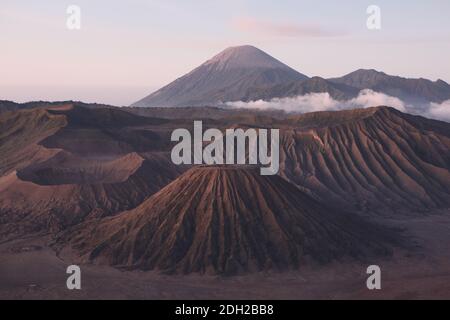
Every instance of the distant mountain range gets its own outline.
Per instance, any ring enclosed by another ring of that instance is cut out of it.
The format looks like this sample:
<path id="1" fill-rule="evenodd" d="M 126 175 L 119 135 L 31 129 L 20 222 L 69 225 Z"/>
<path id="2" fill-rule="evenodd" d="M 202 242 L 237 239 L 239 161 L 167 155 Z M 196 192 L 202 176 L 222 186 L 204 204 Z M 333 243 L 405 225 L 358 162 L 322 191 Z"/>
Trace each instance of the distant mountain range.
<path id="1" fill-rule="evenodd" d="M 246 45 L 247 46 L 230 47 L 187 74 L 132 105 L 138 107 L 172 107 L 220 105 L 225 102 L 234 101 L 244 101 L 269 100 L 275 98 L 293 97 L 310 93 L 329 93 L 335 100 L 346 100 L 356 97 L 361 90 L 368 89 L 401 99 L 407 103 L 442 103 L 450 98 L 450 85 L 442 80 L 432 81 L 425 79 L 411 79 L 388 75 L 380 71 L 360 69 L 339 78 L 326 79 L 318 77 L 310 77 L 298 72 L 257 48 Z"/>
<path id="2" fill-rule="evenodd" d="M 443 80 L 431 81 L 423 78 L 415 79 L 411 79 L 388 75 L 382 72 L 374 70 L 367 70 L 361 69 L 339 78 L 327 79 L 331 82 L 348 86 L 359 89 L 371 89 L 375 91 L 384 93 L 391 96 L 397 97 L 408 103 L 423 102 L 433 102 L 440 103 L 446 100 L 450 99 L 450 85 Z"/>

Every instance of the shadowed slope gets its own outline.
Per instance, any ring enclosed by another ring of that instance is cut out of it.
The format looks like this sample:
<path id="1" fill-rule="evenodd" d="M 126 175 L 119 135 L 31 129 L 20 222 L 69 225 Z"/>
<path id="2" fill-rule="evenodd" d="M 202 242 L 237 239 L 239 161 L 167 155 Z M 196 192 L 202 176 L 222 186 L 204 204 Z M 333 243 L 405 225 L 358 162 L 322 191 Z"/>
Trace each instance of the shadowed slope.
<path id="1" fill-rule="evenodd" d="M 0 115 L 0 176 L 13 170 L 21 168 L 36 161 L 52 156 L 56 151 L 46 149 L 37 144 L 47 137 L 55 133 L 67 124 L 67 119 L 61 115 L 53 115 L 42 109 L 43 110 L 26 110 L 14 112 L 6 112 Z"/>
<path id="2" fill-rule="evenodd" d="M 49 109 L 37 109 L 3 113 L 0 117 L 0 150 L 2 154 L 0 161 L 0 240 L 37 232 L 56 232 L 90 218 L 113 215 L 124 210 L 132 209 L 148 197 L 177 177 L 184 169 L 172 164 L 160 134 L 146 127 L 158 128 L 165 120 L 141 117 L 116 109 L 93 109 L 75 106 L 70 104 Z"/>
<path id="3" fill-rule="evenodd" d="M 36 172 L 29 169 L 25 172 L 14 172 L 0 178 L 0 241 L 21 235 L 42 232 L 58 232 L 88 219 L 113 215 L 124 210 L 132 209 L 141 203 L 149 196 L 158 191 L 179 175 L 183 168 L 167 165 L 171 161 L 162 155 L 147 159 L 143 159 L 136 155 L 130 155 L 112 162 L 118 164 L 127 160 L 136 163 L 139 167 L 125 169 L 124 165 L 114 168 L 107 167 L 110 163 L 97 162 L 94 167 L 60 167 L 36 168 Z M 114 178 L 118 180 L 105 180 Z"/>
<path id="4" fill-rule="evenodd" d="M 281 174 L 297 184 L 307 188 L 319 199 L 352 209 L 389 214 L 393 211 L 413 212 L 437 208 L 448 208 L 450 204 L 450 124 L 405 114 L 391 108 L 382 107 L 362 110 L 312 113 L 301 116 L 292 116 L 288 121 L 289 125 L 297 124 L 299 128 L 283 130 L 281 154 Z"/>
<path id="5" fill-rule="evenodd" d="M 80 225 L 62 235 L 57 242 L 63 246 L 68 244 L 80 252 L 83 260 L 95 261 L 121 267 L 137 268 L 147 270 L 156 269 L 168 272 L 188 273 L 193 272 L 234 273 L 272 269 L 280 270 L 298 267 L 304 263 L 311 262 L 327 263 L 337 259 L 354 258 L 361 259 L 375 255 L 389 253 L 385 243 L 387 233 L 350 215 L 325 208 L 302 192 L 296 187 L 278 176 L 266 177 L 260 176 L 257 170 L 243 167 L 196 167 L 187 172 L 135 209 L 112 218 L 103 219 L 96 224 L 92 223 Z"/>

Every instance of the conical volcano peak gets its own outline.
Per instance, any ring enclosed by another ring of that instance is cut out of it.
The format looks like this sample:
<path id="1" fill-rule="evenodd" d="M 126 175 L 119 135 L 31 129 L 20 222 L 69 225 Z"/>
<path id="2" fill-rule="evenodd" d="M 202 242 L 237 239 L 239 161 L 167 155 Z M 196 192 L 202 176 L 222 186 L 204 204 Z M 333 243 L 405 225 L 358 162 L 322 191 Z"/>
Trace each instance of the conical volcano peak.
<path id="1" fill-rule="evenodd" d="M 244 45 L 242 46 L 236 46 L 230 47 L 221 52 L 205 63 L 205 65 L 215 65 L 217 69 L 226 70 L 237 68 L 257 68 L 282 69 L 286 70 L 290 69 L 289 67 L 258 48 L 250 45 Z"/>
<path id="2" fill-rule="evenodd" d="M 279 176 L 259 176 L 255 170 L 235 167 L 205 167 L 199 166 L 189 170 L 136 208 L 115 217 L 102 220 L 99 224 L 89 223 L 63 234 L 57 242 L 68 245 L 78 251 L 83 261 L 102 263 L 134 269 L 155 270 L 172 273 L 205 273 L 232 274 L 259 271 L 270 269 L 279 270 L 296 269 L 311 260 L 321 263 L 327 263 L 340 258 L 363 259 L 367 257 L 388 255 L 390 251 L 385 240 L 391 237 L 379 228 L 343 212 L 331 212 L 288 181 Z"/>
<path id="3" fill-rule="evenodd" d="M 259 49 L 249 45 L 229 47 L 190 72 L 180 78 L 134 104 L 134 106 L 149 107 L 172 107 L 217 105 L 227 101 L 235 101 L 244 100 L 250 92 L 256 89 L 262 89 L 274 86 L 308 79 L 308 77 L 298 72 Z"/>

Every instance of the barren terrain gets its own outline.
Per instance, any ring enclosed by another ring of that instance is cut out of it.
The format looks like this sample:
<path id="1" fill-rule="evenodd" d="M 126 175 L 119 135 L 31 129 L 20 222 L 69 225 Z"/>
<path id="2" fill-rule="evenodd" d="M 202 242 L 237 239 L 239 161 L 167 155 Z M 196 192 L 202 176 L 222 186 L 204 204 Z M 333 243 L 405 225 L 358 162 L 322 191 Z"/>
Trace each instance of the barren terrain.
<path id="1" fill-rule="evenodd" d="M 197 299 L 293 299 L 450 298 L 450 127 L 448 123 L 405 114 L 387 107 L 334 112 L 320 112 L 301 115 L 270 111 L 178 108 L 141 110 L 66 103 L 5 112 L 0 117 L 0 299 L 80 298 Z M 192 130 L 193 120 L 203 120 L 204 128 L 280 128 L 280 171 L 278 176 L 262 178 L 252 166 L 221 167 L 175 166 L 170 159 L 170 134 L 176 127 Z M 78 263 L 82 269 L 82 291 L 66 290 L 66 266 Z M 366 287 L 366 268 L 373 264 L 380 265 L 382 272 L 382 291 L 369 291 Z"/>

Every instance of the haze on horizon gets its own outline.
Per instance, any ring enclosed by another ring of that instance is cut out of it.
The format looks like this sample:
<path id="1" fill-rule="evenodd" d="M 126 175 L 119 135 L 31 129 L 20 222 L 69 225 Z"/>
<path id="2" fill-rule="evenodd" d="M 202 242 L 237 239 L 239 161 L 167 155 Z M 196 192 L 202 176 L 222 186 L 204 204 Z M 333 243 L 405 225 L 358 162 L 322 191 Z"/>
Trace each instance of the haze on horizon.
<path id="1" fill-rule="evenodd" d="M 3 75 L 0 80 L 0 98 L 20 102 L 35 100 L 78 100 L 119 105 L 127 105 L 188 72 L 227 47 L 244 44 L 254 45 L 307 76 L 338 77 L 360 68 L 381 70 L 389 74 L 407 77 L 419 77 L 450 82 L 450 21 L 448 15 L 450 4 L 447 0 L 419 1 L 346 1 L 345 5 L 329 0 L 314 3 L 290 0 L 275 4 L 270 1 L 215 1 L 199 0 L 195 1 L 131 0 L 126 2 L 115 0 L 89 1 L 85 0 L 65 1 L 38 0 L 22 1 L 3 0 L 0 9 L 0 40 L 2 44 L 0 67 Z M 366 8 L 372 4 L 380 5 L 382 12 L 382 30 L 372 32 L 366 28 Z M 82 9 L 82 27 L 80 31 L 69 31 L 66 27 L 66 8 L 74 3 Z"/>

